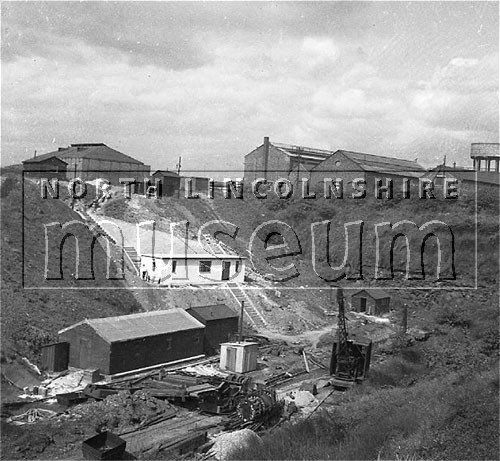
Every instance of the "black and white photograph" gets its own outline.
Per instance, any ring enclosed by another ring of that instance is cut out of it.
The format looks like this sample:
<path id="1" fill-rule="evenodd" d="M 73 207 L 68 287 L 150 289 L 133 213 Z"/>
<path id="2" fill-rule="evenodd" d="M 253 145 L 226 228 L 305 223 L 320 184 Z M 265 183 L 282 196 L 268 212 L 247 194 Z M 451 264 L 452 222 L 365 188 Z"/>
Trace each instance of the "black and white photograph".
<path id="1" fill-rule="evenodd" d="M 1 422 L 0 460 L 181 460 L 208 461 L 251 460 L 493 460 L 499 458 L 500 332 L 500 270 L 499 1 L 27 1 L 1 0 L 0 319 Z"/>

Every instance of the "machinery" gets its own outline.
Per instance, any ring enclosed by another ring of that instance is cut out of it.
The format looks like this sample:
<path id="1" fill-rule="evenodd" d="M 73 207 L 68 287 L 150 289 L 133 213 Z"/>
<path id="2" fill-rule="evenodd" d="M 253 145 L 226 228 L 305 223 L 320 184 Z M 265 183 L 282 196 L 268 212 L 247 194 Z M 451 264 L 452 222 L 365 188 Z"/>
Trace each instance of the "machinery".
<path id="1" fill-rule="evenodd" d="M 333 386 L 340 389 L 346 389 L 357 383 L 362 382 L 367 376 L 369 368 L 371 355 L 372 342 L 368 340 L 350 340 L 348 337 L 345 313 L 345 308 L 343 292 L 342 288 L 337 288 L 338 316 L 337 337 L 334 341 L 330 366 L 330 373 L 334 378 L 332 382 Z"/>
<path id="2" fill-rule="evenodd" d="M 257 385 L 254 389 L 242 398 L 239 401 L 236 407 L 236 413 L 243 422 L 255 421 L 270 415 L 276 407 L 277 401 L 275 391 L 263 386 Z"/>

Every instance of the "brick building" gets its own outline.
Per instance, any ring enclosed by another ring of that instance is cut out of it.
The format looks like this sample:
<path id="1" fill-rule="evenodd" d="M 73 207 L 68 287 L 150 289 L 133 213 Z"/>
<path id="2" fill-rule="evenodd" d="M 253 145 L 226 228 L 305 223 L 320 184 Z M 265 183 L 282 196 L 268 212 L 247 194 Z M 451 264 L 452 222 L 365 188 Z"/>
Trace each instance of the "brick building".
<path id="1" fill-rule="evenodd" d="M 376 181 L 381 179 L 381 186 L 385 187 L 388 180 L 392 180 L 393 191 L 401 191 L 403 187 L 403 180 L 408 179 L 412 185 L 417 186 L 419 178 L 423 176 L 427 171 L 415 161 L 401 159 L 377 155 L 341 150 L 337 150 L 325 160 L 314 167 L 310 173 L 310 180 L 311 186 L 317 188 L 324 184 L 325 178 L 329 178 L 334 181 L 341 179 L 345 189 L 351 185 L 356 178 L 365 181 L 365 186 L 367 193 L 373 194 L 375 190 Z"/>

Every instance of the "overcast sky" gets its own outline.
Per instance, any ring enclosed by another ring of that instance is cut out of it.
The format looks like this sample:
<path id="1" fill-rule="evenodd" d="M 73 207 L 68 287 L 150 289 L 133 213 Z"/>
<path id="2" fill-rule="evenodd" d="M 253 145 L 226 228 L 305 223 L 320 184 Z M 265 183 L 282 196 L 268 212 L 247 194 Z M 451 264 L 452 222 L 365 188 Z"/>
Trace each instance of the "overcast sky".
<path id="1" fill-rule="evenodd" d="M 8 165 L 32 156 L 35 148 L 40 154 L 76 142 L 103 142 L 156 168 L 174 168 L 180 154 L 187 169 L 241 168 L 243 156 L 262 143 L 264 135 L 274 141 L 335 150 L 342 149 L 414 159 L 426 166 L 435 166 L 446 153 L 449 161 L 468 166 L 471 142 L 498 142 L 499 15 L 497 2 L 276 2 L 188 2 L 125 2 L 42 2 L 2 3 L 2 165 Z"/>

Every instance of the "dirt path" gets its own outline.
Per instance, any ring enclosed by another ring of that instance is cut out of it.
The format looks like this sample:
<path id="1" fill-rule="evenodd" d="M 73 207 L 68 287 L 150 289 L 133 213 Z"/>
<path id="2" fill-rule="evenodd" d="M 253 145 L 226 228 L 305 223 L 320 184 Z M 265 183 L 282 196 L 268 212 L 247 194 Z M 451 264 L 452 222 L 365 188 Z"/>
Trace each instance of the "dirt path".
<path id="1" fill-rule="evenodd" d="M 264 336 L 268 337 L 269 339 L 282 340 L 293 344 L 297 344 L 310 343 L 311 347 L 315 348 L 321 336 L 328 333 L 331 333 L 333 328 L 337 325 L 334 323 L 320 329 L 308 331 L 295 335 L 287 335 L 273 331 L 269 330 L 262 330 L 261 333 Z"/>

